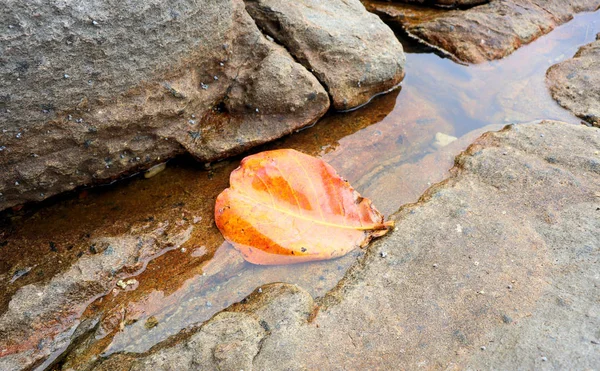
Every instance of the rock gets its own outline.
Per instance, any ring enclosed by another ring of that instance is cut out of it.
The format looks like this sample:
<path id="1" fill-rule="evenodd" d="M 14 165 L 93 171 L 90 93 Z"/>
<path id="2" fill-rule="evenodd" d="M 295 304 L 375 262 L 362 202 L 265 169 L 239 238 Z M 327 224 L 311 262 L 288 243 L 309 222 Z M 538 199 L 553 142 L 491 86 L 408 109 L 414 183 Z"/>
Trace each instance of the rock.
<path id="1" fill-rule="evenodd" d="M 562 106 L 571 111 L 580 118 L 593 125 L 600 127 L 600 34 L 597 34 L 596 41 L 580 48 L 573 58 L 552 66 L 548 69 L 546 78 L 551 93 L 554 99 Z"/>
<path id="2" fill-rule="evenodd" d="M 118 354 L 99 363 L 94 369 L 99 371 L 119 369 L 126 365 L 132 370 L 171 370 L 175 369 L 190 370 L 201 368 L 207 370 L 252 370 L 254 358 L 259 352 L 265 337 L 272 331 L 280 328 L 305 324 L 313 309 L 314 304 L 311 295 L 293 285 L 285 284 L 271 284 L 263 287 L 255 292 L 246 304 L 236 304 L 227 311 L 218 314 L 204 325 L 190 332 L 183 341 L 176 338 L 172 339 L 169 344 L 163 344 L 160 350 L 151 352 L 148 356 L 136 358 L 132 355 Z"/>
<path id="3" fill-rule="evenodd" d="M 178 0 L 174 2 L 136 1 L 112 4 L 85 1 L 73 7 L 67 3 L 39 2 L 35 3 L 9 2 L 0 16 L 0 23 L 4 28 L 1 36 L 0 93 L 0 210 L 29 201 L 38 201 L 81 185 L 96 184 L 145 169 L 185 151 L 205 162 L 238 153 L 250 147 L 282 136 L 314 122 L 327 111 L 329 104 L 327 93 L 314 76 L 298 63 L 281 47 L 265 38 L 247 13 L 241 0 L 223 2 Z"/>
<path id="4" fill-rule="evenodd" d="M 509 127 L 499 132 L 485 134 L 457 159 L 450 178 L 430 188 L 418 203 L 405 206 L 395 214 L 398 230 L 372 245 L 364 259 L 352 268 L 338 286 L 316 302 L 319 311 L 311 310 L 313 300 L 299 288 L 283 284 L 268 286 L 204 324 L 195 334 L 213 326 L 218 329 L 195 354 L 194 363 L 208 369 L 217 369 L 217 363 L 261 369 L 391 369 L 400 364 L 407 368 L 498 369 L 535 368 L 545 354 L 555 368 L 593 369 L 600 361 L 595 344 L 600 318 L 596 299 L 600 293 L 596 276 L 600 263 L 596 258 L 600 244 L 599 198 L 600 176 L 596 153 L 600 148 L 600 129 L 549 121 Z M 197 343 L 182 335 L 144 355 L 124 354 L 111 356 L 97 365 L 100 370 L 156 365 L 154 360 L 160 359 L 160 369 L 194 369 L 187 361 L 191 356 L 180 356 L 178 349 L 194 349 Z M 231 346 L 222 345 L 224 337 L 232 333 L 238 334 Z M 226 330 L 219 325 L 228 314 Z M 257 338 L 245 341 L 250 332 Z"/>
<path id="5" fill-rule="evenodd" d="M 246 8 L 261 28 L 286 48 L 298 61 L 315 74 L 327 89 L 332 98 L 334 109 L 345 110 L 355 108 L 366 103 L 375 95 L 387 91 L 400 83 L 404 76 L 404 68 L 405 58 L 402 46 L 393 33 L 380 19 L 366 11 L 363 5 L 357 0 L 335 0 L 324 2 L 316 0 L 308 0 L 283 2 L 275 0 L 246 0 Z"/>
<path id="6" fill-rule="evenodd" d="M 600 6 L 600 0 L 581 0 L 566 2 L 559 0 L 508 0 L 504 1 L 494 1 L 465 10 L 456 10 L 436 9 L 372 1 L 364 1 L 367 9 L 381 15 L 386 21 L 400 25 L 409 35 L 437 49 L 456 60 L 468 63 L 479 63 L 503 58 L 522 46 L 553 30 L 557 26 L 571 20 L 576 13 L 597 10 Z"/>
<path id="7" fill-rule="evenodd" d="M 176 248 L 189 239 L 192 229 L 164 226 L 151 231 L 132 231 L 129 235 L 99 238 L 92 241 L 93 253 L 83 256 L 67 270 L 53 277 L 47 282 L 39 282 L 21 287 L 10 299 L 7 308 L 0 313 L 0 370 L 21 370 L 40 363 L 48 368 L 76 339 L 76 334 L 88 332 L 89 321 L 80 321 L 81 314 L 95 298 L 105 295 L 116 285 L 122 289 L 137 285 L 137 279 L 119 279 L 120 275 L 138 270 L 155 254 L 167 248 Z"/>
<path id="8" fill-rule="evenodd" d="M 402 2 L 412 4 L 426 5 L 431 6 L 431 5 L 435 6 L 444 7 L 468 7 L 477 5 L 489 2 L 490 0 L 392 0 L 398 2 Z"/>
<path id="9" fill-rule="evenodd" d="M 434 138 L 435 140 L 433 144 L 434 147 L 439 148 L 444 147 L 457 140 L 457 138 L 453 136 L 439 132 L 437 132 Z"/>

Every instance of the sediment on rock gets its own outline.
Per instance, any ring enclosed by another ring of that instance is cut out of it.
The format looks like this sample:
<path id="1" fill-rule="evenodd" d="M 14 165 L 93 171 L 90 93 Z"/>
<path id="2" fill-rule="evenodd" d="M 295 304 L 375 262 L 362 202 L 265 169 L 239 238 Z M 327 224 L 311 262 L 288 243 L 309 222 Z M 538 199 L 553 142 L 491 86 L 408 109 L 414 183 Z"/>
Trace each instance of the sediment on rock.
<path id="1" fill-rule="evenodd" d="M 493 0 L 386 0 L 389 1 L 403 3 L 423 5 L 427 6 L 450 7 L 468 7 L 478 5 L 492 1 Z"/>
<path id="2" fill-rule="evenodd" d="M 260 342 L 257 352 L 256 341 L 226 346 L 220 341 L 211 340 L 195 353 L 194 361 L 209 369 L 217 369 L 217 362 L 260 369 L 359 369 L 407 367 L 495 369 L 536 368 L 544 361 L 556 368 L 593 368 L 600 360 L 595 350 L 600 322 L 596 299 L 599 291 L 594 275 L 600 267 L 596 257 L 600 245 L 599 202 L 600 173 L 596 159 L 600 144 L 600 129 L 549 121 L 511 126 L 500 131 L 485 134 L 458 157 L 450 178 L 430 188 L 417 203 L 405 206 L 395 214 L 397 230 L 371 246 L 364 260 L 354 266 L 338 286 L 317 302 L 321 309 L 315 312 L 312 298 L 297 287 L 270 285 L 205 323 L 203 328 L 221 323 L 221 316 L 233 311 L 245 315 L 230 319 L 217 337 L 233 333 L 246 334 L 249 322 Z M 178 349 L 195 346 L 192 341 L 183 341 L 168 349 L 160 348 L 143 355 L 121 354 L 102 359 L 97 369 L 108 370 L 116 365 L 141 369 L 148 366 L 166 371 L 180 364 Z M 259 331 L 257 323 L 267 332 Z"/>
<path id="3" fill-rule="evenodd" d="M 590 124 L 600 127 L 600 34 L 598 34 L 595 41 L 580 48 L 573 58 L 567 60 L 550 67 L 547 72 L 546 79 L 551 93 L 553 97 L 559 104 Z"/>
<path id="4" fill-rule="evenodd" d="M 6 307 L 0 307 L 0 370 L 20 370 L 35 367 L 46 368 L 75 343 L 77 335 L 98 323 L 98 319 L 92 318 L 81 321 L 81 315 L 91 302 L 113 290 L 113 294 L 126 289 L 134 289 L 137 284 L 135 279 L 131 280 L 126 277 L 142 269 L 149 260 L 166 251 L 180 246 L 189 239 L 192 226 L 172 226 L 163 223 L 156 229 L 149 231 L 136 229 L 125 235 L 117 237 L 100 237 L 92 240 L 89 253 L 81 256 L 68 270 L 53 277 L 48 281 L 30 284 L 20 287 L 12 296 Z"/>
<path id="5" fill-rule="evenodd" d="M 364 0 L 363 2 L 368 10 L 380 15 L 386 22 L 400 25 L 409 35 L 444 52 L 456 60 L 467 63 L 480 63 L 502 58 L 510 54 L 520 47 L 551 31 L 556 27 L 572 19 L 576 13 L 597 10 L 600 6 L 600 0 L 581 0 L 565 2 L 560 0 L 519 0 L 493 1 L 464 10 L 457 9 L 451 10 L 430 8 L 412 5 Z"/>
<path id="6" fill-rule="evenodd" d="M 273 0 L 246 0 L 246 9 L 261 28 L 285 47 L 296 59 L 317 76 L 326 88 L 331 96 L 334 108 L 341 110 L 348 110 L 365 104 L 375 95 L 385 92 L 399 84 L 403 80 L 405 58 L 402 46 L 393 33 L 378 17 L 368 12 L 358 0 L 343 1 L 339 0 L 328 1 L 308 0 L 285 2 Z"/>
<path id="7" fill-rule="evenodd" d="M 0 71 L 0 210 L 29 201 L 38 201 L 81 185 L 97 184 L 148 168 L 180 153 L 189 152 L 201 161 L 211 161 L 238 153 L 252 146 L 272 140 L 315 122 L 329 108 L 329 97 L 316 78 L 279 46 L 265 38 L 247 13 L 242 0 L 220 2 L 179 0 L 168 4 L 160 1 L 137 1 L 114 4 L 84 2 L 75 7 L 66 4 L 9 2 L 0 16 L 0 23 L 6 27 L 0 38 L 2 53 Z"/>

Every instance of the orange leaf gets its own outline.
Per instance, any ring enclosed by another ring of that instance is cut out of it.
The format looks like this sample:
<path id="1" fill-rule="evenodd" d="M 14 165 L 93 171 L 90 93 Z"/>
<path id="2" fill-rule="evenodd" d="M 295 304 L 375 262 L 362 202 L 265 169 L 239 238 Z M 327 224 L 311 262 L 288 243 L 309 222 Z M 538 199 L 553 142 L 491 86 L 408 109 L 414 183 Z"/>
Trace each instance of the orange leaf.
<path id="1" fill-rule="evenodd" d="M 371 201 L 362 197 L 324 161 L 291 149 L 284 149 L 259 153 L 243 158 L 241 165 L 230 174 L 230 188 L 224 190 L 217 198 L 215 208 L 215 221 L 224 238 L 241 252 L 246 260 L 252 263 L 265 265 L 298 263 L 308 261 L 331 259 L 344 255 L 357 247 L 365 247 L 372 238 L 386 234 L 393 222 L 384 223 L 382 215 L 371 205 Z"/>

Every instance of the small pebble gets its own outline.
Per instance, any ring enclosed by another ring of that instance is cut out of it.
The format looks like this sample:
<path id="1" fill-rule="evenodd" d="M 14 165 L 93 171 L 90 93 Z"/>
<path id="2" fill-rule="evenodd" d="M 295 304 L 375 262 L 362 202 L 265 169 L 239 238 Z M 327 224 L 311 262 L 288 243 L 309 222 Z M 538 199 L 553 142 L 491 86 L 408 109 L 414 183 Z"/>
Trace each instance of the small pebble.
<path id="1" fill-rule="evenodd" d="M 433 264 L 433 268 L 437 268 L 438 266 L 438 264 Z"/>
<path id="2" fill-rule="evenodd" d="M 387 252 L 380 252 L 380 256 L 383 258 L 387 257 Z"/>
<path id="3" fill-rule="evenodd" d="M 184 253 L 188 250 L 184 247 L 182 249 L 181 247 L 181 252 Z"/>
<path id="4" fill-rule="evenodd" d="M 480 348 L 483 352 L 484 350 L 485 352 L 486 348 L 485 346 L 481 346 Z"/>
<path id="5" fill-rule="evenodd" d="M 547 360 L 547 357 L 543 356 L 542 358 L 541 356 L 541 361 L 544 362 L 548 361 Z"/>
<path id="6" fill-rule="evenodd" d="M 258 293 L 262 293 L 262 288 L 258 288 L 257 292 L 258 290 Z"/>
<path id="7" fill-rule="evenodd" d="M 214 75 L 216 76 L 213 77 L 215 81 L 218 80 L 218 76 Z"/>
<path id="8" fill-rule="evenodd" d="M 544 134 L 540 134 L 540 137 L 544 137 Z"/>
<path id="9" fill-rule="evenodd" d="M 258 107 L 257 109 L 256 107 L 255 112 L 257 112 L 258 114 L 259 110 Z"/>
<path id="10" fill-rule="evenodd" d="M 146 329 L 150 329 L 158 325 L 159 322 L 156 317 L 152 316 L 146 320 L 144 327 L 145 325 Z"/>
<path id="11" fill-rule="evenodd" d="M 95 26 L 99 25 L 98 24 L 98 22 L 94 20 L 93 19 L 92 24 Z"/>
<path id="12" fill-rule="evenodd" d="M 64 74 L 63 77 L 65 79 L 69 79 L 70 77 L 70 75 L 66 74 Z"/>
<path id="13" fill-rule="evenodd" d="M 512 285 L 508 285 L 507 288 L 510 290 L 512 290 L 513 286 Z"/>

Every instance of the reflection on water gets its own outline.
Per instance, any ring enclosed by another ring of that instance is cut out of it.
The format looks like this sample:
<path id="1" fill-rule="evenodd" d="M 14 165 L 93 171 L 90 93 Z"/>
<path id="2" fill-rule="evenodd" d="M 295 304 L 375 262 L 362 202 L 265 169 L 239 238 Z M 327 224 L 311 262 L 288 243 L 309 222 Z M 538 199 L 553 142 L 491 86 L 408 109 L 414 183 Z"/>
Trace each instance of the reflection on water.
<path id="1" fill-rule="evenodd" d="M 90 361 L 94 355 L 123 351 L 142 352 L 180 330 L 201 322 L 234 302 L 241 300 L 259 285 L 279 281 L 299 284 L 317 297 L 322 295 L 340 280 L 347 269 L 363 252 L 359 251 L 337 260 L 278 267 L 254 266 L 244 261 L 237 252 L 224 242 L 213 222 L 214 198 L 228 185 L 228 174 L 240 163 L 238 158 L 212 165 L 207 171 L 203 165 L 181 160 L 170 163 L 165 171 L 150 179 L 136 179 L 105 188 L 85 191 L 78 195 L 48 202 L 36 210 L 4 213 L 8 225 L 0 232 L 3 254 L 0 260 L 0 283 L 4 289 L 0 297 L 0 312 L 4 311 L 12 293 L 26 284 L 47 282 L 49 278 L 65 270 L 83 254 L 89 254 L 89 240 L 95 237 L 124 235 L 146 224 L 167 223 L 193 226 L 192 236 L 182 247 L 155 258 L 136 279 L 140 283 L 135 290 L 118 291 L 96 301 L 85 312 L 84 317 L 98 317 L 101 321 L 94 334 L 66 359 L 67 365 Z M 503 60 L 472 66 L 462 66 L 432 54 L 408 54 L 405 80 L 402 89 L 377 98 L 367 106 L 357 111 L 329 115 L 315 126 L 258 149 L 293 148 L 325 159 L 388 216 L 403 204 L 416 201 L 428 186 L 443 179 L 452 165 L 454 157 L 483 131 L 499 128 L 506 123 L 518 123 L 547 118 L 576 123 L 580 121 L 552 101 L 545 86 L 544 75 L 549 66 L 574 54 L 578 46 L 591 41 L 600 29 L 600 12 L 582 15 Z M 447 146 L 435 145 L 436 133 L 459 137 Z"/>

